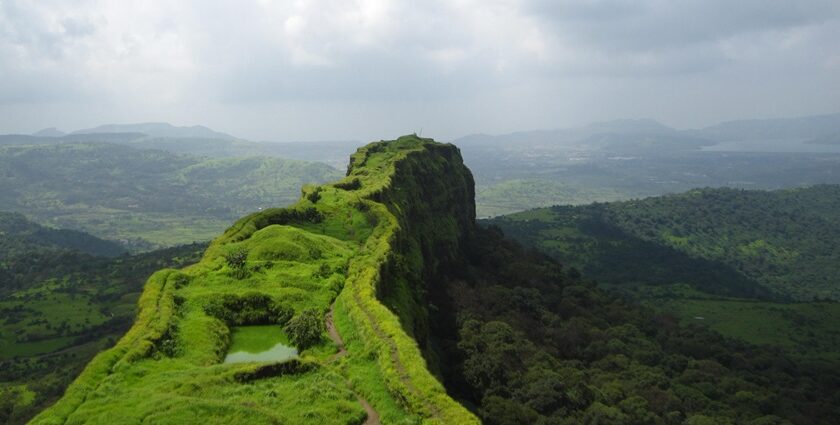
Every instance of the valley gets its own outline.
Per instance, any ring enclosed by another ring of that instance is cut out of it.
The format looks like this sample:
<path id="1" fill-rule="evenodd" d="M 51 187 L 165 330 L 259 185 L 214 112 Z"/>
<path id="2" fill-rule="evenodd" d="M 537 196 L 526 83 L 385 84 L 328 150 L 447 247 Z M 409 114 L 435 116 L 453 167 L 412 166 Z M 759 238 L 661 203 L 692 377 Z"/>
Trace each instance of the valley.
<path id="1" fill-rule="evenodd" d="M 243 217 L 212 242 L 196 265 L 155 272 L 144 287 L 136 323 L 113 347 L 97 355 L 55 404 L 38 415 L 32 423 L 135 421 L 143 416 L 167 423 L 199 417 L 226 418 L 232 421 L 307 423 L 470 423 L 510 424 L 560 420 L 582 423 L 609 419 L 618 423 L 673 423 L 790 421 L 827 424 L 835 413 L 830 389 L 840 381 L 834 367 L 837 336 L 824 324 L 834 316 L 832 303 L 789 304 L 788 298 L 806 296 L 799 290 L 784 291 L 767 268 L 745 276 L 738 265 L 694 257 L 643 233 L 632 237 L 594 227 L 590 223 L 607 204 L 527 212 L 475 226 L 474 182 L 456 147 L 407 135 L 395 141 L 372 143 L 352 156 L 347 177 L 334 183 L 304 186 L 301 198 L 290 207 L 269 209 Z M 542 245 L 565 265 L 504 238 L 497 228 L 485 224 L 501 225 L 515 238 L 531 244 L 550 234 L 571 237 L 582 250 L 562 251 L 563 243 Z M 621 248 L 641 245 L 662 250 L 635 268 L 663 281 L 623 274 Z M 601 237 L 611 238 L 612 274 L 585 261 L 598 256 Z M 672 213 L 683 198 L 673 196 L 638 209 L 646 214 Z M 739 191 L 716 190 L 701 196 L 715 196 L 722 209 L 724 196 L 753 196 Z M 18 405 L 26 405 L 28 385 L 15 388 Z M 829 186 L 783 194 L 806 199 L 810 191 L 834 190 Z M 790 243 L 819 242 L 806 233 Z M 578 263 L 566 262 L 563 252 L 576 252 Z M 557 211 L 586 211 L 559 219 Z M 806 325 L 813 333 L 792 339 Z M 658 218 L 649 222 L 665 225 L 672 222 Z M 764 317 L 760 326 L 750 317 Z"/>
<path id="2" fill-rule="evenodd" d="M 222 379 L 203 395 L 227 401 L 233 388 L 226 377 L 257 373 L 265 391 L 309 394 L 325 383 L 334 390 L 310 401 L 308 408 L 246 414 L 250 420 L 391 423 L 399 418 L 434 422 L 439 415 L 463 415 L 465 410 L 441 406 L 465 406 L 484 423 L 520 423 L 562 416 L 584 422 L 603 415 L 641 422 L 623 398 L 587 396 L 569 405 L 584 387 L 571 387 L 542 406 L 526 400 L 540 380 L 521 382 L 492 368 L 500 360 L 518 374 L 545 375 L 550 368 L 583 361 L 590 377 L 578 383 L 591 388 L 617 372 L 601 364 L 617 352 L 630 359 L 623 372 L 644 365 L 656 368 L 668 382 L 665 393 L 645 394 L 647 414 L 671 424 L 693 417 L 733 417 L 734 393 L 703 394 L 721 410 L 685 410 L 687 370 L 648 363 L 634 350 L 604 351 L 595 347 L 615 339 L 652 348 L 657 356 L 714 360 L 728 369 L 731 355 L 757 364 L 782 355 L 811 386 L 832 385 L 840 342 L 834 323 L 840 310 L 832 299 L 837 186 L 823 185 L 769 192 L 750 190 L 753 180 L 770 189 L 833 181 L 836 157 L 810 154 L 738 153 L 697 150 L 710 144 L 693 139 L 667 150 L 591 146 L 574 152 L 562 146 L 465 144 L 464 162 L 477 168 L 474 193 L 471 172 L 456 171 L 457 191 L 452 193 L 450 170 L 459 170 L 457 156 L 439 156 L 439 144 L 412 136 L 368 146 L 350 158 L 350 176 L 334 184 L 317 183 L 342 176 L 329 166 L 300 160 L 337 157 L 346 145 L 314 144 L 296 153 L 301 159 L 235 157 L 256 147 L 229 137 L 188 141 L 163 132 L 160 136 L 106 132 L 46 138 L 38 143 L 0 147 L 8 166 L 3 196 L 46 228 L 19 214 L 6 214 L 6 267 L 0 307 L 8 316 L 2 328 L 3 391 L 7 423 L 19 423 L 53 402 L 87 362 L 102 349 L 113 354 L 109 368 L 141 368 L 150 378 L 122 385 L 124 390 L 95 396 L 69 388 L 62 401 L 39 418 L 70 414 L 84 422 L 105 421 L 97 412 L 119 411 L 126 421 L 172 397 L 173 383 Z M 365 195 L 385 204 L 403 233 L 387 251 L 386 282 L 377 285 L 373 303 L 341 295 L 364 255 L 372 255 L 384 219 L 366 206 Z M 157 301 L 175 300 L 164 323 L 149 318 L 117 342 L 134 317 L 142 283 L 156 269 L 197 263 L 183 270 L 155 273 L 146 286 Z M 285 327 L 306 311 L 313 345 L 295 343 Z M 231 216 L 259 209 L 231 227 L 206 250 L 203 244 L 148 251 L 217 235 Z M 549 254 L 562 267 L 498 238 L 492 226 L 500 226 L 505 235 Z M 181 411 L 177 397 L 159 420 L 204 414 L 200 403 Z M 567 204 L 491 218 L 476 228 L 469 217 L 500 214 L 559 202 Z M 769 372 L 758 369 L 737 374 L 743 392 Z M 244 415 L 237 407 L 213 401 L 215 415 Z M 783 402 L 773 411 L 781 417 L 802 417 L 799 409 Z M 107 376 L 91 372 L 76 379 L 83 389 Z M 700 186 L 730 186 L 738 189 L 697 189 L 663 197 L 647 197 Z M 639 393 L 635 379 L 624 378 L 623 391 Z M 372 188 L 397 184 L 393 199 Z M 672 415 L 657 397 L 684 407 Z M 98 398 L 91 411 L 73 400 Z M 278 406 L 295 402 L 291 395 L 271 401 Z M 600 143 L 613 137 L 592 129 Z M 248 391 L 230 403 L 255 399 Z M 570 350 L 557 344 L 597 345 Z M 715 350 L 699 350 L 694 344 L 700 341 Z M 427 159 L 403 162 L 414 154 Z"/>
<path id="3" fill-rule="evenodd" d="M 131 325 L 135 316 L 138 297 L 148 276 L 162 267 L 180 267 L 197 261 L 207 244 L 186 245 L 132 256 L 127 256 L 120 246 L 77 231 L 57 230 L 42 227 L 17 214 L 0 213 L 0 300 L 0 423 L 22 423 L 55 401 L 95 355 L 114 344 Z"/>
<path id="4" fill-rule="evenodd" d="M 196 242 L 207 241 L 224 229 L 233 219 L 252 211 L 292 202 L 299 194 L 299 188 L 305 183 L 315 183 L 337 178 L 341 173 L 327 165 L 267 157 L 245 157 L 216 159 L 177 154 L 159 150 L 138 149 L 115 143 L 86 143 L 0 146 L 0 199 L 4 210 L 20 212 L 40 223 L 54 227 L 79 230 L 117 242 L 132 253 Z"/>

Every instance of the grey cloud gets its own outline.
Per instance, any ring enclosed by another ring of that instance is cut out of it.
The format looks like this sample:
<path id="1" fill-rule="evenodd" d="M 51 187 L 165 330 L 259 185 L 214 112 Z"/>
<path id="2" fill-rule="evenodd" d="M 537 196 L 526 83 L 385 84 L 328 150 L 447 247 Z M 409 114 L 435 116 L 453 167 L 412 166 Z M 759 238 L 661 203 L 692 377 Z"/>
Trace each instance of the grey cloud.
<path id="1" fill-rule="evenodd" d="M 84 87 L 82 82 L 72 76 L 58 73 L 38 71 L 22 72 L 12 72 L 0 69 L 3 75 L 0 79 L 0 105 L 33 104 L 52 102 L 60 102 L 90 100 L 96 96 Z"/>
<path id="2" fill-rule="evenodd" d="M 0 18 L 3 24 L 0 39 L 7 45 L 25 48 L 28 55 L 41 55 L 46 54 L 53 57 L 58 57 L 60 53 L 58 46 L 62 41 L 60 33 L 51 32 L 44 28 L 38 17 L 26 9 L 21 7 L 13 1 L 0 2 Z"/>
<path id="3" fill-rule="evenodd" d="M 87 94 L 82 89 L 84 82 L 77 79 L 72 69 L 61 65 L 67 41 L 67 32 L 80 35 L 92 29 L 79 22 L 67 23 L 58 31 L 49 29 L 43 20 L 24 6 L 12 1 L 1 1 L 0 6 L 0 58 L 0 100 L 0 104 L 35 103 L 87 98 Z M 65 28 L 71 28 L 68 32 Z"/>
<path id="4" fill-rule="evenodd" d="M 772 115 L 796 115 L 840 111 L 840 2 L 833 0 L 782 1 L 778 0 L 647 0 L 559 1 L 553 0 L 371 1 L 311 0 L 304 2 L 226 2 L 146 0 L 140 9 L 121 1 L 80 2 L 0 0 L 0 132 L 31 130 L 14 128 L 21 122 L 40 122 L 32 128 L 96 126 L 105 118 L 124 122 L 182 120 L 214 127 L 218 121 L 262 139 L 294 134 L 296 138 L 350 138 L 367 128 L 414 128 L 419 122 L 430 132 L 436 126 L 453 136 L 476 131 L 501 132 L 627 117 L 652 117 L 674 125 L 699 125 L 722 119 Z M 88 110 L 60 106 L 69 101 L 88 102 Z M 292 16 L 304 23 L 297 31 L 285 28 Z M 33 118 L 37 104 L 52 112 Z M 289 117 L 279 127 L 271 117 L 284 114 Z"/>
<path id="5" fill-rule="evenodd" d="M 528 0 L 521 8 L 543 27 L 555 46 L 571 47 L 582 56 L 544 71 L 569 76 L 592 75 L 606 77 L 627 77 L 656 78 L 704 73 L 739 65 L 745 57 L 753 56 L 758 52 L 768 55 L 788 57 L 800 54 L 784 50 L 785 39 L 826 25 L 836 34 L 840 24 L 840 2 L 829 0 L 795 1 L 791 0 L 601 0 L 574 2 L 543 0 Z M 819 50 L 837 50 L 816 39 L 801 45 L 806 55 L 817 55 Z"/>
<path id="6" fill-rule="evenodd" d="M 608 50 L 630 49 L 643 50 L 670 48 L 697 43 L 714 42 L 750 32 L 782 30 L 800 26 L 817 24 L 840 17 L 840 2 L 832 0 L 740 0 L 736 1 L 722 0 L 611 0 L 584 2 L 560 2 L 549 0 L 532 0 L 525 9 L 549 23 L 557 33 L 576 41 L 583 42 Z"/>
<path id="7" fill-rule="evenodd" d="M 224 101 L 237 102 L 262 102 L 274 100 L 347 100 L 370 101 L 442 100 L 466 96 L 479 92 L 493 83 L 495 76 L 475 65 L 461 66 L 450 72 L 439 69 L 417 50 L 408 49 L 400 52 L 361 52 L 351 55 L 333 58 L 336 64 L 328 66 L 295 66 L 288 59 L 276 54 L 254 52 L 253 60 L 245 60 L 242 65 L 228 69 L 214 80 L 213 86 L 221 88 L 220 96 Z"/>
<path id="8" fill-rule="evenodd" d="M 89 20 L 78 19 L 74 18 L 69 18 L 62 20 L 62 34 L 71 37 L 84 37 L 92 35 L 96 32 L 96 27 L 94 23 Z"/>

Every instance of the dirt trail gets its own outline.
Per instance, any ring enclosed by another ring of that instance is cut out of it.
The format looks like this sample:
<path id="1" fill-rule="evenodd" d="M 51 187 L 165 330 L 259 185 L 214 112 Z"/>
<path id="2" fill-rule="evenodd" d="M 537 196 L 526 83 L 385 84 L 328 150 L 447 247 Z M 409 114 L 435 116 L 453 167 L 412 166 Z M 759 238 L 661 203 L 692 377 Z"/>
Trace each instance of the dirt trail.
<path id="1" fill-rule="evenodd" d="M 378 414 L 367 401 L 363 398 L 357 395 L 358 400 L 365 410 L 367 414 L 367 418 L 364 424 L 367 425 L 380 425 L 380 419 Z"/>
<path id="2" fill-rule="evenodd" d="M 338 346 L 339 352 L 334 355 L 330 358 L 330 362 L 337 360 L 346 355 L 347 353 L 343 340 L 337 330 L 335 326 L 333 318 L 334 308 L 334 304 L 332 304 L 329 311 L 326 316 L 326 325 L 330 339 Z"/>
<path id="3" fill-rule="evenodd" d="M 334 323 L 334 302 L 330 307 L 330 309 L 326 316 L 326 325 L 330 339 L 339 347 L 339 352 L 333 355 L 329 361 L 333 362 L 347 355 L 347 351 L 344 342 L 339 333 Z M 366 412 L 367 418 L 363 425 L 380 425 L 380 420 L 378 412 L 369 404 L 369 402 L 358 394 L 354 392 L 359 402 Z"/>
<path id="4" fill-rule="evenodd" d="M 354 300 L 359 309 L 366 315 L 374 333 L 382 340 L 388 344 L 390 357 L 394 365 L 397 370 L 399 379 L 406 387 L 409 392 L 419 395 L 419 391 L 411 380 L 407 370 L 400 359 L 398 349 L 396 344 L 381 328 L 372 313 L 365 308 L 358 293 L 353 293 Z M 434 418 L 441 418 L 441 411 L 436 405 L 420 397 L 423 404 L 431 413 Z"/>

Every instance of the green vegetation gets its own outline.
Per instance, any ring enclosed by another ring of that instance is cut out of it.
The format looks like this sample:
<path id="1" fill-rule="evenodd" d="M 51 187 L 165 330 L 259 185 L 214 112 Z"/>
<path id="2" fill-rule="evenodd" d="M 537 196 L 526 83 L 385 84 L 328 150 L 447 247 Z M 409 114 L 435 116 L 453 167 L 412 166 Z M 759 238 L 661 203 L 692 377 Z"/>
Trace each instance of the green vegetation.
<path id="1" fill-rule="evenodd" d="M 557 199 L 562 199 L 569 204 L 575 205 L 591 203 L 597 201 L 625 200 L 628 196 L 614 189 L 577 187 L 554 181 L 534 179 L 512 179 L 489 185 L 480 185 L 476 187 L 476 197 L 477 213 L 479 217 L 492 217 L 521 211 L 526 208 L 545 207 L 555 205 Z"/>
<path id="2" fill-rule="evenodd" d="M 314 203 L 306 189 L 299 203 L 284 209 L 269 209 L 243 218 L 213 242 L 199 263 L 179 271 L 164 270 L 152 275 L 140 300 L 140 311 L 132 329 L 112 348 L 96 357 L 56 404 L 37 417 L 33 423 L 85 422 L 90 423 L 136 422 L 141 419 L 173 423 L 209 415 L 215 421 L 243 423 L 362 423 L 366 413 L 358 398 L 372 405 L 384 423 L 476 423 L 475 418 L 447 395 L 442 385 L 429 372 L 418 345 L 404 327 L 421 308 L 403 296 L 426 270 L 433 270 L 437 261 L 430 250 L 425 258 L 420 251 L 431 244 L 454 244 L 459 236 L 455 216 L 448 226 L 425 227 L 412 221 L 417 193 L 409 191 L 437 177 L 437 186 L 449 185 L 449 191 L 425 210 L 441 205 L 462 209 L 466 225 L 472 222 L 472 182 L 454 147 L 409 136 L 396 141 L 376 143 L 359 150 L 352 158 L 349 177 L 336 185 L 322 186 Z M 311 336 L 311 318 L 318 317 L 318 342 L 311 347 L 299 346 L 300 358 L 280 363 L 221 363 L 230 345 L 230 326 L 274 323 L 303 336 Z M 346 355 L 335 356 L 336 347 L 323 336 L 324 313 L 334 304 L 335 324 L 345 343 Z M 385 299 L 408 308 L 396 314 L 381 303 L 376 295 L 393 290 Z M 461 181 L 439 180 L 439 171 L 461 172 Z"/>
<path id="3" fill-rule="evenodd" d="M 322 336 L 326 331 L 323 319 L 318 311 L 313 309 L 309 309 L 303 311 L 296 315 L 285 324 L 284 330 L 293 344 L 301 349 L 305 349 L 315 345 L 321 340 Z"/>
<path id="4" fill-rule="evenodd" d="M 473 178 L 455 147 L 408 135 L 395 141 L 372 143 L 352 155 L 347 177 L 337 183 L 304 187 L 299 201 L 290 207 L 268 209 L 242 218 L 212 242 L 199 263 L 180 270 L 164 269 L 151 276 L 141 297 L 136 323 L 114 347 L 97 355 L 58 402 L 35 418 L 33 423 L 181 423 L 207 419 L 227 423 L 364 423 L 370 404 L 382 423 L 470 424 L 571 423 L 616 424 L 771 423 L 832 424 L 840 414 L 840 369 L 831 357 L 805 362 L 779 350 L 728 339 L 704 327 L 680 324 L 673 316 L 632 304 L 601 289 L 577 269 L 564 268 L 551 259 L 504 239 L 499 229 L 476 227 Z M 311 345 L 297 343 L 298 357 L 282 361 L 224 363 L 238 328 L 255 325 L 283 327 L 293 342 L 302 334 Z M 734 292 L 751 292 L 756 283 L 733 268 L 719 276 L 740 284 Z M 727 291 L 725 285 L 705 285 L 718 277 L 710 275 L 694 286 Z M 675 233 L 668 256 L 686 241 L 684 234 Z M 23 405 L 29 396 L 17 387 L 8 393 Z M 770 290 L 757 295 L 776 296 Z"/>
<path id="5" fill-rule="evenodd" d="M 0 211 L 0 258 L 5 259 L 18 256 L 24 252 L 29 253 L 34 249 L 60 249 L 77 251 L 91 255 L 111 257 L 120 255 L 125 252 L 118 244 L 100 239 L 83 232 L 63 229 L 52 229 L 41 226 L 26 219 L 22 214 L 10 213 Z"/>
<path id="6" fill-rule="evenodd" d="M 660 287 L 654 294 L 639 295 L 650 306 L 672 313 L 679 318 L 684 325 L 701 325 L 706 326 L 727 337 L 739 338 L 753 344 L 780 347 L 795 358 L 827 360 L 840 364 L 840 331 L 837 326 L 840 315 L 840 303 L 832 302 L 816 302 L 780 303 L 740 298 L 724 298 L 700 294 L 689 296 L 678 296 L 678 288 L 667 287 L 667 292 L 663 294 Z"/>
<path id="7" fill-rule="evenodd" d="M 675 314 L 683 324 L 706 326 L 726 336 L 756 344 L 777 346 L 792 356 L 803 359 L 837 359 L 840 345 L 836 323 L 840 307 L 836 302 L 789 302 L 793 300 L 837 299 L 839 265 L 836 241 L 840 233 L 838 206 L 840 186 L 817 186 L 806 189 L 766 192 L 719 189 L 694 190 L 684 194 L 636 201 L 575 207 L 563 206 L 534 210 L 495 219 L 489 222 L 502 228 L 506 234 L 555 258 L 605 286 L 657 309 Z"/>
<path id="8" fill-rule="evenodd" d="M 840 237 L 840 186 L 822 185 L 809 188 L 768 192 L 727 189 L 701 189 L 681 194 L 633 201 L 572 207 L 561 206 L 511 215 L 491 222 L 503 228 L 506 233 L 528 245 L 538 247 L 569 265 L 579 268 L 587 275 L 609 284 L 644 283 L 688 283 L 701 290 L 728 295 L 761 295 L 768 292 L 798 300 L 840 299 L 840 249 L 836 242 Z"/>
<path id="9" fill-rule="evenodd" d="M 0 146 L 0 199 L 5 209 L 20 212 L 40 223 L 56 227 L 82 230 L 102 238 L 120 242 L 125 247 L 137 251 L 212 239 L 234 219 L 246 213 L 271 206 L 290 204 L 296 200 L 304 183 L 317 183 L 341 177 L 341 173 L 326 165 L 300 161 L 261 157 L 212 159 L 175 154 L 157 150 L 142 150 L 123 145 L 102 143 L 76 144 L 61 144 L 22 146 Z"/>
<path id="10" fill-rule="evenodd" d="M 461 269 L 451 271 L 444 285 L 446 293 L 429 294 L 433 303 L 439 307 L 432 321 L 443 361 L 447 386 L 452 394 L 475 408 L 485 424 L 538 424 L 689 424 L 693 423 L 738 424 L 794 423 L 799 424 L 833 424 L 840 413 L 836 389 L 840 383 L 838 363 L 829 359 L 814 361 L 796 360 L 778 349 L 757 347 L 723 337 L 702 327 L 680 325 L 673 316 L 633 305 L 583 279 L 575 269 L 564 269 L 538 252 L 527 251 L 503 238 L 497 227 L 478 230 Z"/>
<path id="11" fill-rule="evenodd" d="M 119 253 L 119 247 L 81 232 L 47 229 L 30 222 L 18 214 L 0 213 L 0 300 L 0 423 L 21 423 L 57 399 L 66 387 L 96 353 L 110 346 L 128 329 L 135 314 L 136 302 L 143 283 L 151 273 L 163 267 L 177 267 L 197 261 L 204 245 L 193 245 L 169 249 L 133 256 L 121 256 L 113 258 L 95 257 L 88 253 L 107 254 Z"/>

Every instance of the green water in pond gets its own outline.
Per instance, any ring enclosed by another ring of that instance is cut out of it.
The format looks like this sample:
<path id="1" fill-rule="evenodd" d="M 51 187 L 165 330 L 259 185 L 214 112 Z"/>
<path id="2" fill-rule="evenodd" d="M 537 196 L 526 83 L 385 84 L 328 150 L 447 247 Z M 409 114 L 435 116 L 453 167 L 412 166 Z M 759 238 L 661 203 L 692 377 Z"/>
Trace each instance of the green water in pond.
<path id="1" fill-rule="evenodd" d="M 224 363 L 263 362 L 273 362 L 282 361 L 297 357 L 297 349 L 291 346 L 288 338 L 278 325 L 267 325 L 265 326 L 244 326 L 232 328 L 232 342 Z"/>

